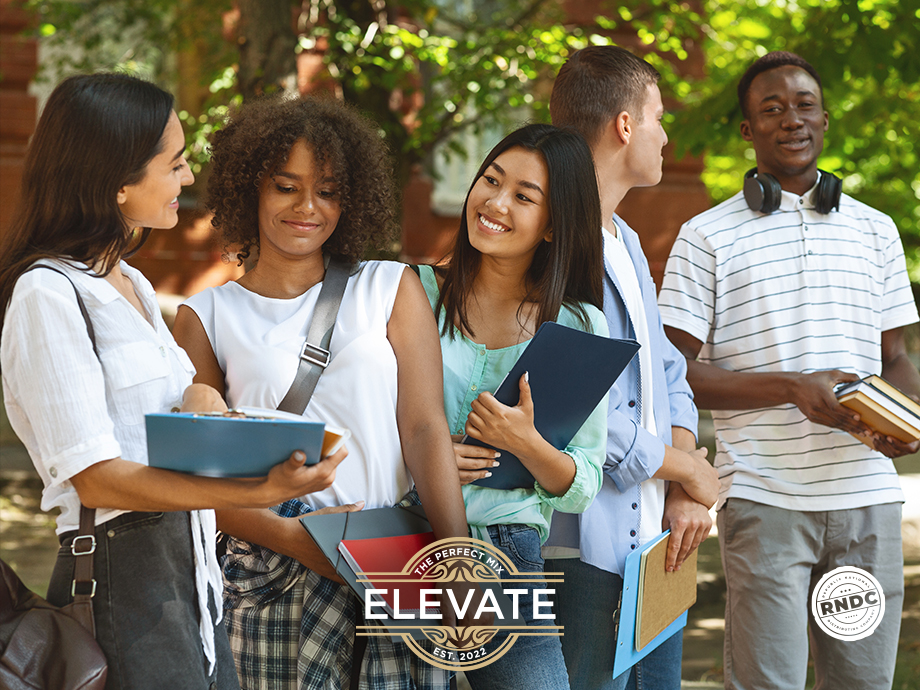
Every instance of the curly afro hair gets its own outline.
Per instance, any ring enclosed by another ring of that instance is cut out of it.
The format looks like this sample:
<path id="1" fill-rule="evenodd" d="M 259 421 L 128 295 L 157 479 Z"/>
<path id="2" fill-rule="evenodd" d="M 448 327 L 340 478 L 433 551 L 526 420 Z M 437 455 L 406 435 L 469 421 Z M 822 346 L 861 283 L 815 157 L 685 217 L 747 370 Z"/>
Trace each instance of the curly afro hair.
<path id="1" fill-rule="evenodd" d="M 208 183 L 207 206 L 214 214 L 211 223 L 219 231 L 225 247 L 234 247 L 241 264 L 259 244 L 259 226 L 258 219 L 260 186 L 266 175 L 271 176 L 283 166 L 295 142 L 304 139 L 320 166 L 328 164 L 340 190 L 341 214 L 334 232 L 324 245 L 324 252 L 336 258 L 350 262 L 360 261 L 368 248 L 385 249 L 396 231 L 395 192 L 391 164 L 386 147 L 372 124 L 350 107 L 333 100 L 265 98 L 245 105 L 230 117 L 226 126 L 211 137 L 212 168 Z"/>

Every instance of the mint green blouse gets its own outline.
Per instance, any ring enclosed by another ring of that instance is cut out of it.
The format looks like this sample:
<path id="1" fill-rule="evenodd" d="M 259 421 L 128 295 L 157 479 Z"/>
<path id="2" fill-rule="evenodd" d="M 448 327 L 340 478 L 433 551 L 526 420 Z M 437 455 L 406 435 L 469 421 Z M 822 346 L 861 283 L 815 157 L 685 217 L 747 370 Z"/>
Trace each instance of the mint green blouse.
<path id="1" fill-rule="evenodd" d="M 468 521 L 474 538 L 490 541 L 486 527 L 497 524 L 525 524 L 536 528 L 543 543 L 547 539 L 553 510 L 571 513 L 583 513 L 601 488 L 607 429 L 607 399 L 606 395 L 564 451 L 574 459 L 577 473 L 569 490 L 562 496 L 550 495 L 535 481 L 533 488 L 502 490 L 469 484 L 462 487 Z M 494 392 L 522 353 L 529 340 L 510 347 L 490 350 L 455 331 L 453 335 L 441 335 L 444 381 L 444 399 L 446 416 L 452 434 L 462 434 L 473 401 L 483 391 Z M 439 294 L 436 276 L 431 266 L 420 266 L 420 276 L 433 310 Z M 608 327 L 602 312 L 593 306 L 585 305 L 593 333 L 608 337 Z M 584 330 L 576 314 L 564 306 L 557 321 L 563 325 Z M 439 329 L 443 326 L 445 315 L 443 308 L 438 317 Z"/>

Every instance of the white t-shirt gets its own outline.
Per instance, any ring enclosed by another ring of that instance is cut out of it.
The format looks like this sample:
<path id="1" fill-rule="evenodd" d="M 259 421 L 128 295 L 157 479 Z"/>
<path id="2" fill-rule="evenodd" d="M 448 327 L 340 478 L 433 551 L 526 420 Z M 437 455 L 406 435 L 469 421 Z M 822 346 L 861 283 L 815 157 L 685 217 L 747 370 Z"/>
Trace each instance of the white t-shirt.
<path id="1" fill-rule="evenodd" d="M 162 318 L 152 286 L 140 272 L 122 262 L 121 271 L 133 283 L 137 295 L 152 320 L 153 326 L 108 282 L 62 261 L 41 261 L 67 272 L 83 299 L 91 319 L 100 353 L 96 358 L 72 286 L 64 276 L 45 268 L 27 272 L 17 281 L 4 321 L 0 350 L 4 401 L 11 425 L 27 449 L 44 484 L 41 507 L 47 512 L 59 506 L 58 534 L 79 528 L 79 497 L 69 479 L 97 462 L 117 457 L 147 465 L 145 413 L 166 412 L 180 404 L 184 390 L 192 381 L 195 369 L 186 354 L 175 342 Z M 98 508 L 95 524 L 101 524 L 126 511 Z"/>
<path id="2" fill-rule="evenodd" d="M 302 500 L 315 509 L 364 500 L 368 509 L 395 505 L 412 486 L 411 477 L 403 461 L 396 419 L 397 387 L 397 360 L 387 337 L 387 327 L 405 265 L 394 262 L 366 261 L 347 283 L 330 344 L 331 361 L 319 379 L 303 417 L 352 430 L 348 457 L 339 465 L 333 485 L 324 491 L 305 495 Z M 299 357 L 322 283 L 293 299 L 264 298 L 232 281 L 222 286 L 202 291 L 185 302 L 199 317 L 226 380 L 226 401 L 231 407 L 250 406 L 275 409 L 289 389 L 297 370 Z"/>
<path id="3" fill-rule="evenodd" d="M 651 434 L 657 437 L 657 430 L 654 414 L 650 336 L 638 276 L 618 228 L 616 236 L 604 229 L 604 249 L 605 255 L 619 281 L 626 308 L 634 328 L 637 341 L 640 345 L 639 356 L 641 395 L 641 426 Z M 642 482 L 640 486 L 641 509 L 640 513 L 639 544 L 645 543 L 661 534 L 661 527 L 665 498 L 665 481 L 652 478 Z"/>
<path id="4" fill-rule="evenodd" d="M 784 190 L 779 210 L 769 215 L 749 210 L 741 193 L 692 219 L 682 227 L 668 261 L 659 301 L 663 324 L 685 331 L 703 343 L 700 360 L 731 371 L 756 372 L 842 370 L 862 376 L 881 373 L 881 333 L 917 321 L 917 309 L 909 284 L 901 242 L 891 218 L 843 194 L 838 211 L 820 215 L 814 208 L 814 189 L 800 197 Z M 718 506 L 731 496 L 792 510 L 817 511 L 848 509 L 904 500 L 892 461 L 844 432 L 809 421 L 793 403 L 759 409 L 713 411 L 717 444 L 715 463 L 722 483 Z"/>

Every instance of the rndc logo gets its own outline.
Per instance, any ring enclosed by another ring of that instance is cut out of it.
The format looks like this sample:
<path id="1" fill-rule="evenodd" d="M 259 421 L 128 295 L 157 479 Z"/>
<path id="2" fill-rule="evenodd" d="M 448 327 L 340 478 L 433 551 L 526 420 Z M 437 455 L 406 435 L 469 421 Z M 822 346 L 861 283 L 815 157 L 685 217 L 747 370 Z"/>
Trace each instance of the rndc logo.
<path id="1" fill-rule="evenodd" d="M 834 638 L 846 641 L 853 641 L 865 638 L 873 633 L 883 618 L 885 606 L 885 596 L 880 584 L 869 572 L 853 566 L 843 566 L 824 575 L 818 583 L 812 594 L 812 612 L 818 627 Z"/>

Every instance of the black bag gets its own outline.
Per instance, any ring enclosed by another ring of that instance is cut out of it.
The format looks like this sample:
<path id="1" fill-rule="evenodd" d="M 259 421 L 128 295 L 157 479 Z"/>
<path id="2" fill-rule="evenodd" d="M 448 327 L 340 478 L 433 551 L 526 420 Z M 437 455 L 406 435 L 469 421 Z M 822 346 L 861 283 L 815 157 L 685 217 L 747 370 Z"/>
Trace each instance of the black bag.
<path id="1" fill-rule="evenodd" d="M 72 590 L 73 602 L 61 608 L 54 606 L 28 589 L 8 564 L 0 559 L 0 688 L 11 690 L 104 690 L 107 674 L 107 663 L 103 652 L 96 641 L 92 602 L 96 586 L 93 570 L 95 510 L 81 505 L 78 535 L 73 541 L 71 551 L 75 557 Z M 74 286 L 77 302 L 86 324 L 87 332 L 97 356 L 98 352 L 93 327 L 82 299 Z M 44 268 L 68 277 L 62 271 L 47 265 L 34 265 L 26 271 Z"/>
<path id="2" fill-rule="evenodd" d="M 106 684 L 107 669 L 106 660 L 91 631 L 84 624 L 87 608 L 83 602 L 75 602 L 59 609 L 27 589 L 9 565 L 0 559 L 0 687 L 16 690 L 102 690 Z M 89 620 L 92 621 L 92 609 L 88 608 Z"/>

